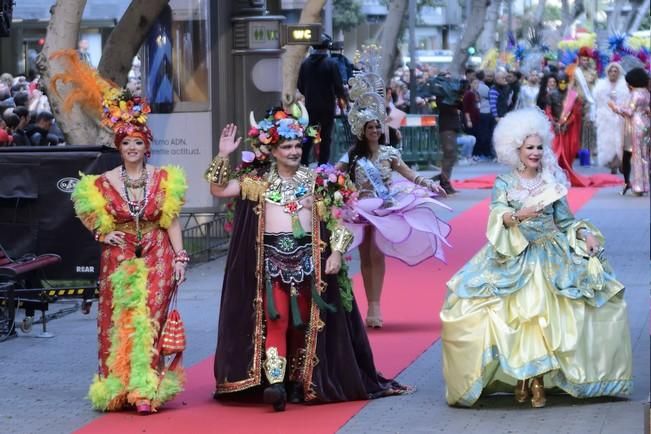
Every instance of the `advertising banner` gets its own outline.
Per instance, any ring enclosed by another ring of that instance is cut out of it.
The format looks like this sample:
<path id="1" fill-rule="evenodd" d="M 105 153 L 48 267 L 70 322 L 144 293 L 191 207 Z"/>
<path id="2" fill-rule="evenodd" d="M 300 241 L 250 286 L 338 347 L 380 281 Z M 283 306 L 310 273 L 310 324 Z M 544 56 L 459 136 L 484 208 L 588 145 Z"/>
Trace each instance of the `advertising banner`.
<path id="1" fill-rule="evenodd" d="M 209 184 L 204 180 L 203 175 L 212 159 L 212 121 L 210 112 L 190 112 L 186 113 L 150 114 L 148 124 L 152 131 L 154 139 L 151 150 L 152 154 L 150 163 L 159 166 L 170 164 L 182 167 L 185 171 L 187 177 L 189 188 L 186 194 L 186 201 L 184 209 L 194 209 L 213 208 L 213 200 L 209 190 Z"/>

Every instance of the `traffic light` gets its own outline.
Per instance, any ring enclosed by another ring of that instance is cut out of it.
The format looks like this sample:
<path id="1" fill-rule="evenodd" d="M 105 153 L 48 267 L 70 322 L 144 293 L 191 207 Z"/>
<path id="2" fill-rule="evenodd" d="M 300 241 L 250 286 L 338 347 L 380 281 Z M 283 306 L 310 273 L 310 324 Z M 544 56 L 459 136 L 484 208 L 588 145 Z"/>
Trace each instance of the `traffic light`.
<path id="1" fill-rule="evenodd" d="M 467 48 L 467 51 L 468 55 L 472 56 L 476 54 L 476 48 L 473 46 L 471 46 Z"/>

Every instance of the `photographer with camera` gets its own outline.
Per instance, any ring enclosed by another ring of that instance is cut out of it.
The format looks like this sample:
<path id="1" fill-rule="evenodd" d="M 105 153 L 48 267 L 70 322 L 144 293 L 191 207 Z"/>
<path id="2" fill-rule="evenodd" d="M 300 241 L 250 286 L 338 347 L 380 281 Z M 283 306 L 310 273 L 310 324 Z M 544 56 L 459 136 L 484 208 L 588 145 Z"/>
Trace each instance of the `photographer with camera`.
<path id="1" fill-rule="evenodd" d="M 438 114 L 439 140 L 442 152 L 441 173 L 433 178 L 439 180 L 441 187 L 443 187 L 448 195 L 458 193 L 451 185 L 451 176 L 453 167 L 457 160 L 457 132 L 461 129 L 460 116 L 460 112 L 462 108 L 462 99 L 464 86 L 464 82 L 460 79 L 451 77 L 450 73 L 443 73 L 432 79 L 432 91 L 436 99 Z"/>

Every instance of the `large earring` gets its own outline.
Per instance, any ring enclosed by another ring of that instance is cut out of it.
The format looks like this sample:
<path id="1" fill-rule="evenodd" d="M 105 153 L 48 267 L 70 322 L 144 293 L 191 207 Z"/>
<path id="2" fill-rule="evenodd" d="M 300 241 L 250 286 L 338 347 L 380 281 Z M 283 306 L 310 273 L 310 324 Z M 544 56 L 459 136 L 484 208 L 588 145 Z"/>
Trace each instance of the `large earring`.
<path id="1" fill-rule="evenodd" d="M 523 171 L 527 168 L 521 160 L 518 160 L 517 170 L 520 172 L 525 172 Z"/>

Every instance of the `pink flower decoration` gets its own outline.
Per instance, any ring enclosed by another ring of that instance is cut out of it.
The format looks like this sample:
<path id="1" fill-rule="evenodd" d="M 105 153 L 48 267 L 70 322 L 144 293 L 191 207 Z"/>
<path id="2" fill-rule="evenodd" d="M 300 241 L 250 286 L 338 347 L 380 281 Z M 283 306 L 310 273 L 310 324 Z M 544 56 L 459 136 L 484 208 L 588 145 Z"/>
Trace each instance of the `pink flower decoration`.
<path id="1" fill-rule="evenodd" d="M 252 163 L 255 158 L 255 153 L 248 151 L 243 151 L 241 155 L 242 161 L 246 163 Z"/>
<path id="2" fill-rule="evenodd" d="M 337 181 L 337 175 L 333 173 L 330 173 L 328 177 L 329 182 L 334 183 L 338 182 Z"/>

